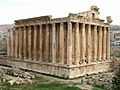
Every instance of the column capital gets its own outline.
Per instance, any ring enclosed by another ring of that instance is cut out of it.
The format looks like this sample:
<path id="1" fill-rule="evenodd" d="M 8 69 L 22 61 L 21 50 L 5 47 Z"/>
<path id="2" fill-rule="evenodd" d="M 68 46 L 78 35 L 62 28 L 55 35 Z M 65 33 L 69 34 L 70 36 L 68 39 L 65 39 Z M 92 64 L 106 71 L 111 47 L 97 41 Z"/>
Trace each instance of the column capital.
<path id="1" fill-rule="evenodd" d="M 60 24 L 63 24 L 65 22 L 60 22 Z"/>

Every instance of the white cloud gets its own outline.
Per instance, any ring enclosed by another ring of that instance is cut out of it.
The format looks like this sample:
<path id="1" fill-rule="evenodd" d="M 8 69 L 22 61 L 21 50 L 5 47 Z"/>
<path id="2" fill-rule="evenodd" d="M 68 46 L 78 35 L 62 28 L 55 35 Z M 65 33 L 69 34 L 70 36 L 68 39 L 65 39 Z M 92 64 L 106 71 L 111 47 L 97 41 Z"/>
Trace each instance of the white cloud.
<path id="1" fill-rule="evenodd" d="M 99 15 L 104 19 L 106 18 L 104 17 L 111 15 L 114 21 L 113 24 L 118 24 L 120 23 L 119 18 L 120 20 L 120 14 L 118 10 L 119 7 L 120 9 L 119 0 L 114 1 L 112 0 L 5 0 L 4 2 L 0 2 L 0 9 L 1 13 L 0 14 L 0 24 L 9 23 L 14 23 L 14 20 L 19 19 L 33 17 L 41 16 L 46 15 L 53 15 L 53 17 L 60 17 L 67 16 L 69 12 L 70 13 L 78 13 L 89 9 L 91 5 L 97 5 L 100 9 L 101 14 Z"/>

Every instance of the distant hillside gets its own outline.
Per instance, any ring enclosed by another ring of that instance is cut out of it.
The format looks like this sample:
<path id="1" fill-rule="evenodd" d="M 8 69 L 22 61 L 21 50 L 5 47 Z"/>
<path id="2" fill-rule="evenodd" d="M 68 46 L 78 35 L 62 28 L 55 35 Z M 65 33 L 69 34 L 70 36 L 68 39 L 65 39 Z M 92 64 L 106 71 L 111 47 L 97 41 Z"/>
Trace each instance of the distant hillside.
<path id="1" fill-rule="evenodd" d="M 0 30 L 8 30 L 6 29 L 11 28 L 15 25 L 13 24 L 2 24 L 4 25 L 0 25 Z"/>
<path id="2" fill-rule="evenodd" d="M 111 30 L 114 31 L 120 30 L 120 25 L 111 25 Z"/>

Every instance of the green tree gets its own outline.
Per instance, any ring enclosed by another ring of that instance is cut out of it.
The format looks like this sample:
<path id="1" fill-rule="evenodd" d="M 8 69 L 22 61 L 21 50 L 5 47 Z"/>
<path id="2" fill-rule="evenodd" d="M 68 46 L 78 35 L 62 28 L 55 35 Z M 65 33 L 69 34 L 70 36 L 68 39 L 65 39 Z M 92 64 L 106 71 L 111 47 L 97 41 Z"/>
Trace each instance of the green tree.
<path id="1" fill-rule="evenodd" d="M 115 71 L 115 75 L 112 80 L 112 89 L 115 90 L 120 90 L 120 64 L 117 69 Z"/>

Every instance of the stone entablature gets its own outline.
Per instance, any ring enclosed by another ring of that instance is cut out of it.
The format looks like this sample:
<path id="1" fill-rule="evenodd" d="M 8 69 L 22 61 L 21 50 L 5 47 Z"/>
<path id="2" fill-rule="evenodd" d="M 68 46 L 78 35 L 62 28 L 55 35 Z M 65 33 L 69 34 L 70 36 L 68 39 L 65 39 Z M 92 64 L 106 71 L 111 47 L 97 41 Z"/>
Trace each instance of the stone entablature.
<path id="1" fill-rule="evenodd" d="M 94 24 L 92 25 L 96 24 L 94 25 L 98 24 L 102 25 L 106 25 L 108 24 L 103 22 L 106 20 L 100 19 L 99 19 L 98 15 L 99 15 L 98 11 L 96 11 L 93 9 L 90 10 L 85 12 L 75 14 L 71 13 L 69 13 L 68 17 L 58 18 L 52 18 L 52 16 L 51 15 L 47 16 L 44 16 L 31 18 L 18 20 L 15 21 L 16 27 L 20 25 L 20 26 L 29 25 L 40 24 L 53 23 L 68 22 L 69 19 L 71 22 L 77 22 L 89 24 Z M 94 13 L 94 17 L 93 15 Z M 111 20 L 111 17 L 110 18 Z"/>
<path id="2" fill-rule="evenodd" d="M 105 71 L 109 69 L 110 67 L 110 32 L 109 25 L 108 23 L 104 23 L 104 20 L 98 18 L 99 13 L 98 10 L 99 10 L 96 6 L 92 6 L 90 11 L 85 12 L 80 14 L 81 13 L 75 14 L 69 14 L 68 17 L 52 19 L 51 16 L 45 16 L 33 18 L 18 20 L 15 21 L 15 27 L 10 30 L 10 37 L 8 41 L 8 56 L 12 58 L 13 59 L 8 59 L 3 62 L 3 64 L 15 66 L 21 68 L 27 69 L 31 69 L 39 72 L 53 75 L 66 78 L 73 78 L 81 76 L 86 74 L 90 74 Z M 91 13 L 92 17 L 90 15 Z"/>

